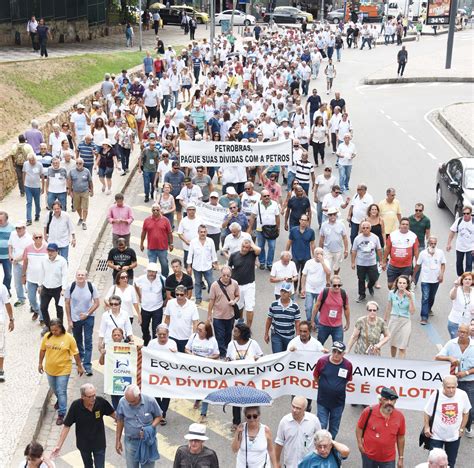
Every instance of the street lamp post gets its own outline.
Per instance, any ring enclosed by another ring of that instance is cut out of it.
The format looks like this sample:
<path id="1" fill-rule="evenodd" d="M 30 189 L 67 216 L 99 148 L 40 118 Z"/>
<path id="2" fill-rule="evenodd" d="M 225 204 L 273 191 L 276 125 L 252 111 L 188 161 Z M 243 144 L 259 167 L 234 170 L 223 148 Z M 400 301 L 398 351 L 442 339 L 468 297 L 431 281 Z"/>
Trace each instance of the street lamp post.
<path id="1" fill-rule="evenodd" d="M 211 51 L 210 60 L 212 66 L 214 62 L 214 53 L 215 31 L 215 6 L 216 0 L 210 0 L 210 15 L 211 19 L 210 32 L 210 53 Z"/>
<path id="2" fill-rule="evenodd" d="M 139 50 L 142 51 L 142 0 L 139 0 Z"/>
<path id="3" fill-rule="evenodd" d="M 452 56 L 454 40 L 454 34 L 456 25 L 455 25 L 458 6 L 458 0 L 452 0 L 451 3 L 450 13 L 449 20 L 449 25 L 447 45 L 446 62 L 445 69 L 451 69 Z"/>

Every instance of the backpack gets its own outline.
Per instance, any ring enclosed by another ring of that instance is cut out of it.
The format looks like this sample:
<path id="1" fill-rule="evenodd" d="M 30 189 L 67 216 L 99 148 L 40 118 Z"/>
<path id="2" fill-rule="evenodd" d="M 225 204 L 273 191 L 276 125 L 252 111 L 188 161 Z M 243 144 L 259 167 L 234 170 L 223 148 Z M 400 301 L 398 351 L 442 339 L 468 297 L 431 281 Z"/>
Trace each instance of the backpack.
<path id="1" fill-rule="evenodd" d="M 463 221 L 463 216 L 461 216 L 458 220 L 457 224 L 456 225 L 456 232 L 458 232 L 460 223 Z M 471 223 L 474 224 L 474 217 L 471 217 Z"/>
<path id="2" fill-rule="evenodd" d="M 320 304 L 320 311 L 328 296 L 329 290 L 329 288 L 324 288 Z M 341 294 L 343 301 L 343 307 L 346 307 L 347 305 L 347 295 L 345 291 L 346 290 L 341 289 Z"/>
<path id="3" fill-rule="evenodd" d="M 53 212 L 52 209 L 49 213 L 48 220 L 46 227 L 46 234 L 50 235 L 49 234 L 50 224 L 51 224 L 53 216 Z"/>
<path id="4" fill-rule="evenodd" d="M 69 292 L 70 298 L 72 295 L 72 294 L 76 287 L 76 282 L 74 281 L 73 283 L 72 281 Z M 87 281 L 87 285 L 91 295 L 92 298 L 93 296 L 93 286 L 91 282 Z"/>
<path id="5" fill-rule="evenodd" d="M 26 160 L 27 160 L 28 155 L 26 152 L 25 145 L 24 143 L 20 143 L 18 144 L 17 144 L 15 153 L 12 155 L 13 161 L 15 165 L 23 165 Z"/>

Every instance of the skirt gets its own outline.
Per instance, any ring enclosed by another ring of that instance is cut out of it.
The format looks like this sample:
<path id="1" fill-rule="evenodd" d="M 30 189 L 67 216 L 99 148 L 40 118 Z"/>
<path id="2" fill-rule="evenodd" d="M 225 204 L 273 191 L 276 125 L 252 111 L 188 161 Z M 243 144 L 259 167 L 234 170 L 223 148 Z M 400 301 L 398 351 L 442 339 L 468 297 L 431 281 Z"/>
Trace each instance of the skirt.
<path id="1" fill-rule="evenodd" d="M 409 342 L 411 333 L 411 320 L 412 319 L 398 316 L 391 316 L 388 326 L 389 331 L 391 336 L 390 339 L 390 345 L 399 349 L 406 350 L 408 347 Z"/>

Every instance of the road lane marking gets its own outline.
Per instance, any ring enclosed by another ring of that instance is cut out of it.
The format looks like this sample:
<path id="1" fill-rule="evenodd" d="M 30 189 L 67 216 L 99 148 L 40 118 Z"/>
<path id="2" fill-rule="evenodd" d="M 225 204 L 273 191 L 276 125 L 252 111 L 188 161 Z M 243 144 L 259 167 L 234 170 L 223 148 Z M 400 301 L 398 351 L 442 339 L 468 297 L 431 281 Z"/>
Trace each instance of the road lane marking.
<path id="1" fill-rule="evenodd" d="M 408 136 L 411 140 L 416 141 L 416 138 L 411 135 L 408 135 Z"/>
<path id="2" fill-rule="evenodd" d="M 384 110 L 380 109 L 380 112 L 383 114 L 385 114 Z"/>
<path id="3" fill-rule="evenodd" d="M 432 153 L 429 152 L 427 153 L 429 157 L 430 156 L 433 160 L 437 160 L 437 159 Z"/>
<path id="4" fill-rule="evenodd" d="M 435 111 L 439 111 L 441 109 L 439 108 L 434 108 L 426 113 L 424 116 L 424 119 L 432 128 L 446 143 L 453 151 L 458 157 L 462 157 L 458 150 L 453 146 L 453 145 L 441 132 L 428 118 L 428 115 Z"/>
<path id="5" fill-rule="evenodd" d="M 407 131 L 402 127 L 400 127 L 400 129 L 403 133 L 407 134 Z"/>
<path id="6" fill-rule="evenodd" d="M 426 148 L 420 143 L 418 143 L 418 145 L 422 150 L 426 150 Z"/>
<path id="7" fill-rule="evenodd" d="M 392 119 L 390 115 L 387 114 L 385 115 L 387 119 L 391 120 Z"/>
<path id="8" fill-rule="evenodd" d="M 398 127 L 401 125 L 397 122 L 395 121 L 394 121 L 391 122 Z"/>

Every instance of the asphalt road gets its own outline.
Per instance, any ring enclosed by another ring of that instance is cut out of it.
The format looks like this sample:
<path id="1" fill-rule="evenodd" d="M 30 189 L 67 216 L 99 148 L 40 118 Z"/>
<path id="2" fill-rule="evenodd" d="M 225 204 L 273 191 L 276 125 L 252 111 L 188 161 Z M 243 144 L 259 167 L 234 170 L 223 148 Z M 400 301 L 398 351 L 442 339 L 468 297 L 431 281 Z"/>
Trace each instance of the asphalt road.
<path id="1" fill-rule="evenodd" d="M 373 86 L 361 86 L 360 81 L 363 76 L 391 63 L 395 66 L 396 48 L 389 46 L 370 51 L 344 50 L 342 62 L 335 65 L 339 73 L 335 81 L 334 91 L 339 91 L 346 100 L 350 117 L 354 127 L 354 141 L 358 149 L 358 156 L 355 161 L 351 179 L 351 196 L 358 182 L 365 182 L 376 203 L 383 198 L 387 187 L 395 187 L 404 215 L 412 215 L 415 203 L 420 201 L 425 204 L 425 213 L 432 221 L 432 233 L 439 236 L 439 247 L 445 247 L 449 226 L 454 221 L 451 214 L 436 207 L 434 182 L 438 164 L 464 152 L 435 124 L 431 123 L 433 110 L 455 102 L 472 100 L 472 84 L 428 84 Z M 446 326 L 450 305 L 448 292 L 454 279 L 454 257 L 450 252 L 445 283 L 440 288 L 434 308 L 435 314 L 428 327 L 420 327 L 416 315 L 413 319 L 413 331 L 407 358 L 431 360 L 439 347 L 449 339 Z M 160 430 L 160 466 L 171 466 L 175 448 L 185 442 L 183 438 L 190 423 L 198 419 L 200 413 L 192 408 L 192 402 L 180 400 L 172 402 L 168 417 L 168 425 Z M 221 466 L 234 466 L 235 458 L 230 448 L 231 434 L 231 414 L 210 407 L 208 433 L 210 437 L 208 445 L 218 451 Z M 266 354 L 272 351 L 263 341 L 263 331 L 266 309 L 273 297 L 273 287 L 269 283 L 269 273 L 257 270 L 258 305 L 253 327 L 254 338 L 258 340 Z M 422 412 L 404 411 L 407 421 L 408 432 L 405 455 L 405 467 L 412 467 L 426 459 L 426 453 L 418 448 L 418 434 L 422 424 Z M 351 455 L 345 465 L 353 468 L 361 465 L 353 432 L 361 409 L 348 406 L 344 412 L 338 439 L 351 448 Z M 342 267 L 343 284 L 351 300 L 352 324 L 363 314 L 364 306 L 354 303 L 357 295 L 356 277 L 347 260 Z M 271 409 L 264 409 L 262 421 L 270 426 L 275 435 L 280 418 L 290 411 L 290 397 L 279 398 Z M 144 208 L 141 179 L 136 178 L 127 194 L 127 203 L 134 207 L 137 219 L 142 220 L 148 215 Z M 422 57 L 423 53 L 431 53 L 444 47 L 446 36 L 435 38 L 423 38 L 422 42 L 409 44 L 411 57 Z M 61 452 L 66 455 L 57 461 L 57 467 L 80 466 L 75 450 L 74 437 L 70 437 Z M 124 460 L 114 452 L 115 439 L 114 426 L 110 421 L 107 426 L 108 466 L 124 466 Z M 473 465 L 468 461 L 472 450 L 472 441 L 464 439 L 461 444 L 457 467 L 463 468 Z M 376 291 L 375 298 L 383 308 L 386 304 L 386 279 L 381 275 L 382 290 Z M 472 41 L 464 40 L 456 44 L 455 53 L 469 53 Z M 314 83 L 325 101 L 325 83 L 321 76 Z M 103 379 L 98 371 L 91 380 L 101 389 Z M 276 252 L 283 250 L 286 239 L 284 233 L 278 241 Z M 132 236 L 139 237 L 139 222 L 133 226 Z M 334 157 L 327 153 L 327 161 L 334 163 Z M 421 293 L 419 287 L 416 292 L 418 305 Z M 352 328 L 345 335 L 345 342 L 350 338 Z M 201 318 L 205 318 L 205 312 L 201 309 Z M 134 326 L 135 334 L 139 336 L 139 330 Z"/>

